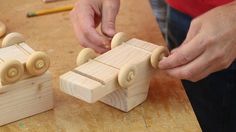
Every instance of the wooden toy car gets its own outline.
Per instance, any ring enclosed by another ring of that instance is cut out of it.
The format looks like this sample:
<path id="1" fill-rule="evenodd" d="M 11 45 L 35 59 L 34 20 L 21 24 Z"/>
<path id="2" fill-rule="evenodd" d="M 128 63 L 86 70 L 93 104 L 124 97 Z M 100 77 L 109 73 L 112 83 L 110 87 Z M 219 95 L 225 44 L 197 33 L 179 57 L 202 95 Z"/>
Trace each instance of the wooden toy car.
<path id="1" fill-rule="evenodd" d="M 18 33 L 10 33 L 3 39 L 2 43 L 2 47 L 0 50 L 0 112 L 0 126 L 16 121 L 20 119 L 24 118 L 46 111 L 53 108 L 53 99 L 52 80 L 51 73 L 47 71 L 50 62 L 48 55 L 43 52 L 35 51 L 26 44 L 22 35 Z"/>
<path id="2" fill-rule="evenodd" d="M 0 74 L 1 84 L 4 85 L 13 83 L 21 79 L 28 78 L 32 76 L 37 76 L 42 74 L 46 72 L 50 64 L 49 58 L 47 54 L 43 52 L 39 51 L 35 51 L 31 49 L 28 45 L 24 43 L 24 38 L 21 34 L 17 33 L 10 33 L 3 39 L 2 43 L 2 47 L 0 50 Z"/>
<path id="3" fill-rule="evenodd" d="M 136 39 L 132 39 L 128 40 L 124 33 L 117 33 L 113 38 L 111 44 L 112 50 L 109 51 L 97 57 L 95 52 L 91 49 L 87 48 L 83 49 L 79 54 L 77 58 L 77 63 L 78 67 L 73 70 L 66 73 L 60 77 L 60 84 L 61 90 L 68 94 L 88 102 L 91 103 L 95 102 L 99 100 L 105 103 L 121 110 L 127 112 L 145 100 L 147 96 L 149 85 L 149 83 L 153 69 L 158 68 L 158 63 L 163 57 L 167 55 L 167 50 L 163 46 L 159 46 L 143 41 Z"/>

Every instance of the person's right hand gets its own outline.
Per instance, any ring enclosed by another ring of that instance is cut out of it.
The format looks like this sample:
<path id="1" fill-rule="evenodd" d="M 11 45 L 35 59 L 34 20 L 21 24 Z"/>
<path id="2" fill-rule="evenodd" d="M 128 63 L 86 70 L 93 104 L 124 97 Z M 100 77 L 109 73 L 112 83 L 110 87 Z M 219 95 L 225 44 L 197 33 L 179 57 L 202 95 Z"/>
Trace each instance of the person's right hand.
<path id="1" fill-rule="evenodd" d="M 115 22 L 116 16 L 118 13 L 120 4 L 120 0 L 80 0 L 80 1 L 76 3 L 74 9 L 70 12 L 71 22 L 72 20 L 74 31 L 75 29 L 76 36 L 79 40 L 79 41 L 82 46 L 94 49 L 95 51 L 99 53 L 103 53 L 110 49 L 110 39 L 115 33 Z M 101 30 L 102 34 L 96 31 L 96 27 L 98 26 L 101 21 Z"/>

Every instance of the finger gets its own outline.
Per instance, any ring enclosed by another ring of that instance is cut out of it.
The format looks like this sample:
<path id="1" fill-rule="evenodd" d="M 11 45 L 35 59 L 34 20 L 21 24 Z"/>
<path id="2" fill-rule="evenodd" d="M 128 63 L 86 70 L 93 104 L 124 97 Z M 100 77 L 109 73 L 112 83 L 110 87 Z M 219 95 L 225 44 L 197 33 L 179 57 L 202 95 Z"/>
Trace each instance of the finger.
<path id="1" fill-rule="evenodd" d="M 201 29 L 201 25 L 202 24 L 198 23 L 199 22 L 195 19 L 191 22 L 190 27 L 188 31 L 187 35 L 183 43 L 181 44 L 185 44 L 189 42 L 198 34 Z"/>
<path id="2" fill-rule="evenodd" d="M 197 81 L 208 75 L 209 75 L 209 70 L 207 69 L 211 69 L 215 66 L 211 65 L 211 64 L 206 56 L 207 56 L 205 52 L 191 62 L 185 65 L 180 66 L 175 68 L 166 70 L 166 71 L 169 75 L 179 79 L 184 79 L 192 81 Z"/>
<path id="3" fill-rule="evenodd" d="M 107 51 L 109 49 L 104 48 L 94 44 L 95 43 L 91 43 L 86 37 L 85 39 L 83 35 L 80 35 L 80 32 L 77 32 L 80 30 L 75 30 L 76 37 L 80 40 L 80 45 L 84 46 L 82 47 L 90 48 L 94 49 L 97 53 L 103 53 Z"/>
<path id="4" fill-rule="evenodd" d="M 202 42 L 202 38 L 200 34 L 198 35 L 188 43 L 182 46 L 177 49 L 169 56 L 165 59 L 160 61 L 159 64 L 159 68 L 162 69 L 168 69 L 177 67 L 188 63 L 195 59 L 197 57 L 205 50 L 203 45 Z"/>
<path id="5" fill-rule="evenodd" d="M 90 48 L 94 49 L 97 53 L 101 54 L 106 52 L 107 50 L 108 52 L 108 49 L 100 47 L 97 45 L 92 44 L 94 43 L 88 42 L 85 41 L 86 44 L 81 44 L 84 46 L 82 47 Z"/>
<path id="6" fill-rule="evenodd" d="M 178 48 L 174 48 L 173 51 L 172 49 L 170 53 L 172 54 L 175 53 L 175 50 L 176 52 L 179 47 L 176 47 Z"/>
<path id="7" fill-rule="evenodd" d="M 91 7 L 93 6 L 80 6 L 74 9 L 72 13 L 72 18 L 73 24 L 76 34 L 76 35 L 80 42 L 84 44 L 83 46 L 87 45 L 86 44 L 91 45 L 91 44 L 96 45 L 100 47 L 105 49 L 105 45 L 109 44 L 109 40 L 106 39 L 96 31 L 95 26 L 94 19 L 95 13 L 94 8 Z M 94 49 L 97 50 L 99 49 Z M 89 46 L 85 46 L 87 47 Z M 81 39 L 82 38 L 84 39 Z"/>
<path id="8" fill-rule="evenodd" d="M 102 20 L 102 24 L 101 28 L 103 33 L 107 36 L 110 37 L 115 36 L 113 35 L 117 32 L 115 32 L 115 22 L 117 14 L 118 14 L 120 2 L 119 0 L 104 0 L 103 5 L 102 13 L 103 15 Z"/>
<path id="9" fill-rule="evenodd" d="M 195 78 L 192 79 L 195 80 L 199 80 L 206 77 L 210 74 L 221 70 L 223 69 L 227 69 L 230 65 L 232 62 L 231 63 L 228 57 L 227 59 L 227 57 L 223 59 L 222 57 L 221 59 L 214 56 L 211 54 L 215 54 L 211 52 L 208 52 L 208 54 L 204 56 L 208 58 L 208 61 L 206 61 L 210 64 L 209 65 L 203 72 L 198 74 Z"/>
<path id="10" fill-rule="evenodd" d="M 206 77 L 212 73 L 222 70 L 222 69 L 216 66 L 216 65 L 212 65 L 207 68 L 201 73 L 195 76 L 192 80 L 194 82 L 195 82 L 202 79 Z"/>

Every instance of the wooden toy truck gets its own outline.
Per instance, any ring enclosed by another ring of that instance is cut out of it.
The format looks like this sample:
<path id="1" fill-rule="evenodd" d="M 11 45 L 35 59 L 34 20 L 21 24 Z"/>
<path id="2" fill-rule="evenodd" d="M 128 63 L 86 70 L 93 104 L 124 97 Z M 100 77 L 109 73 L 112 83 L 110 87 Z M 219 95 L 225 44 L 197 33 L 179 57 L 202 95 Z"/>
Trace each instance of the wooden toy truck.
<path id="1" fill-rule="evenodd" d="M 132 39 L 128 40 L 124 33 L 117 33 L 113 38 L 111 44 L 111 50 L 97 57 L 96 56 L 95 52 L 91 49 L 86 48 L 80 52 L 77 58 L 77 63 L 78 67 L 66 73 L 60 77 L 60 86 L 61 90 L 68 94 L 85 101 L 91 103 L 95 102 L 99 100 L 107 104 L 123 111 L 127 112 L 144 101 L 147 97 L 151 75 L 154 69 L 158 67 L 158 63 L 163 57 L 167 55 L 167 50 L 162 46 L 155 45 L 147 42 L 136 39 Z"/>
<path id="2" fill-rule="evenodd" d="M 35 51 L 26 44 L 22 35 L 18 33 L 10 33 L 3 39 L 2 43 L 2 47 L 0 50 L 0 117 L 0 126 L 4 125 L 11 122 L 48 110 L 53 108 L 53 97 L 51 79 L 52 81 L 51 74 L 47 70 L 49 66 L 50 62 L 49 58 L 46 53 L 39 51 Z"/>

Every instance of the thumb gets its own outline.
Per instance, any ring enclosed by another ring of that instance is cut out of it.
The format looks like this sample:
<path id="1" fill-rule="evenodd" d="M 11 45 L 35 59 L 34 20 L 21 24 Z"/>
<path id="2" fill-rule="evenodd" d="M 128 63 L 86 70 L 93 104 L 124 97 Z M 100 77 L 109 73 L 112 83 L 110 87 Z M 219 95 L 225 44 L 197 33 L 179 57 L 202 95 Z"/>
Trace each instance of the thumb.
<path id="1" fill-rule="evenodd" d="M 104 0 L 102 7 L 102 24 L 101 26 L 103 34 L 109 37 L 114 37 L 112 36 L 116 33 L 115 30 L 115 23 L 116 17 L 118 13 L 120 4 L 120 1 L 118 0 Z"/>

